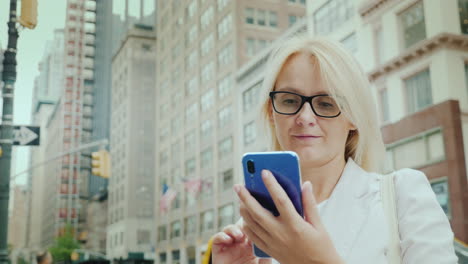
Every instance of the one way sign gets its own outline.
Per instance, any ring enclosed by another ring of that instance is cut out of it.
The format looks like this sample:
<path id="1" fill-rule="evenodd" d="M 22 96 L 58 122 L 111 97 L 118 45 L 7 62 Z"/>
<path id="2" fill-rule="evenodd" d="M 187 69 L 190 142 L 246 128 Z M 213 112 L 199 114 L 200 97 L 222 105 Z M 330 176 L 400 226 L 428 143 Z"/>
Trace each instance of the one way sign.
<path id="1" fill-rule="evenodd" d="M 19 145 L 26 146 L 39 145 L 40 141 L 40 127 L 36 126 L 14 126 L 13 129 L 13 135 L 14 139 L 13 141 L 13 145 Z"/>

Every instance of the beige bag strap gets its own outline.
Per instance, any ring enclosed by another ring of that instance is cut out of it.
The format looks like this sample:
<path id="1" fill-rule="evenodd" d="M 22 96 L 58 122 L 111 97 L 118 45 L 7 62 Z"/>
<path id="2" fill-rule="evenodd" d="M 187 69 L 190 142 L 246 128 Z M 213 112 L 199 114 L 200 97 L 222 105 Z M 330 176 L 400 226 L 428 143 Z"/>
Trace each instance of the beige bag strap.
<path id="1" fill-rule="evenodd" d="M 389 231 L 390 239 L 389 244 L 388 255 L 387 256 L 390 264 L 401 264 L 400 247 L 400 239 L 398 223 L 398 217 L 397 212 L 395 190 L 394 178 L 395 172 L 387 175 L 383 175 L 381 182 L 381 191 L 383 207 L 389 226 Z"/>

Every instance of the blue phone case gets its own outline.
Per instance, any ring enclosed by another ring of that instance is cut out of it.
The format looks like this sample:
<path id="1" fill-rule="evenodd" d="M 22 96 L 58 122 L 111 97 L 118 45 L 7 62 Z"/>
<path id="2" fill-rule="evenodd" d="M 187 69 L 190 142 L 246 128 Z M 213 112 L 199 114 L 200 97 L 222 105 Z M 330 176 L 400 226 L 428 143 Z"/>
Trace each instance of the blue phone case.
<path id="1" fill-rule="evenodd" d="M 242 160 L 244 175 L 245 185 L 253 197 L 265 208 L 270 211 L 273 215 L 278 216 L 279 213 L 266 187 L 263 182 L 261 175 L 261 171 L 264 169 L 271 171 L 279 183 L 283 188 L 291 200 L 297 212 L 303 217 L 302 197 L 301 192 L 301 181 L 299 163 L 299 158 L 295 152 L 287 151 L 282 151 L 280 152 L 254 152 L 244 154 Z M 254 255 L 261 258 L 269 258 L 270 256 L 254 245 Z M 255 173 L 249 173 L 247 162 L 249 161 L 253 161 L 255 166 Z"/>

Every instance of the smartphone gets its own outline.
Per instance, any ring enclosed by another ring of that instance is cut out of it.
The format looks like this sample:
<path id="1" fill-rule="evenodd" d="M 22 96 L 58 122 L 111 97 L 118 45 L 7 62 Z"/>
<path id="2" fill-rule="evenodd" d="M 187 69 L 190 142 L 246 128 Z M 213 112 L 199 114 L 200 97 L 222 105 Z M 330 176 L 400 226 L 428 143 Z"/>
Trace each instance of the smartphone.
<path id="1" fill-rule="evenodd" d="M 292 202 L 297 212 L 303 217 L 303 211 L 301 189 L 301 180 L 299 162 L 299 157 L 295 152 L 289 151 L 277 151 L 273 152 L 253 152 L 244 154 L 242 161 L 244 175 L 244 179 L 246 188 L 250 193 L 262 206 L 268 210 L 275 216 L 279 216 L 279 213 L 267 189 L 262 180 L 261 173 L 263 169 L 270 170 L 280 185 L 281 185 Z M 269 258 L 270 256 L 254 245 L 253 246 L 254 255 L 260 258 Z"/>

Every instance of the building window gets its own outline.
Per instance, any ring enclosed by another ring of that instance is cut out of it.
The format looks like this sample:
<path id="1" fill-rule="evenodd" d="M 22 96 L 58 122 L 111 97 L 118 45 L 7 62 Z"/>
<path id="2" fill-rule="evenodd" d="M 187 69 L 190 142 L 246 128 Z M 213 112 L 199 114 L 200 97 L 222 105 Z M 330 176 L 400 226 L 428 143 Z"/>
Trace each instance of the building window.
<path id="1" fill-rule="evenodd" d="M 426 131 L 411 138 L 403 140 L 387 145 L 387 154 L 385 172 L 389 172 L 395 170 L 408 167 L 409 168 L 417 168 L 425 166 L 445 160 L 446 155 L 445 150 L 443 134 L 440 129 Z"/>
<path id="2" fill-rule="evenodd" d="M 212 209 L 206 211 L 201 214 L 201 224 L 200 229 L 202 233 L 210 230 L 213 229 L 214 225 L 214 214 Z"/>
<path id="3" fill-rule="evenodd" d="M 272 27 L 277 27 L 278 25 L 278 19 L 277 12 L 271 11 L 269 13 L 269 26 Z"/>
<path id="4" fill-rule="evenodd" d="M 432 91 L 430 77 L 430 73 L 429 69 L 421 72 L 403 81 L 405 85 L 406 91 L 407 103 L 408 111 L 410 114 L 418 111 L 432 104 Z"/>
<path id="5" fill-rule="evenodd" d="M 261 26 L 265 26 L 266 24 L 266 12 L 267 11 L 258 9 L 256 15 L 257 13 L 257 24 Z"/>
<path id="6" fill-rule="evenodd" d="M 226 76 L 219 82 L 218 87 L 218 95 L 219 99 L 222 99 L 229 95 L 232 89 L 232 79 L 230 74 Z"/>
<path id="7" fill-rule="evenodd" d="M 185 115 L 185 120 L 186 124 L 192 121 L 197 118 L 198 114 L 198 104 L 196 103 L 194 103 L 192 104 L 186 108 Z"/>
<path id="8" fill-rule="evenodd" d="M 461 29 L 462 34 L 468 34 L 468 0 L 458 0 L 459 13 Z"/>
<path id="9" fill-rule="evenodd" d="M 197 50 L 193 50 L 189 55 L 186 62 L 186 71 L 190 71 L 190 70 L 194 69 L 197 64 L 198 57 L 198 53 Z"/>
<path id="10" fill-rule="evenodd" d="M 189 96 L 190 96 L 196 93 L 198 85 L 197 84 L 197 79 L 198 78 L 194 77 L 188 81 L 186 85 L 186 95 Z"/>
<path id="11" fill-rule="evenodd" d="M 244 126 L 244 145 L 246 146 L 254 142 L 256 138 L 256 135 L 255 122 L 253 121 Z"/>
<path id="12" fill-rule="evenodd" d="M 356 1 L 348 0 L 330 0 L 316 11 L 313 15 L 315 30 L 316 35 L 327 35 L 335 30 L 342 25 L 351 18 L 355 14 L 353 4 Z"/>
<path id="13" fill-rule="evenodd" d="M 233 148 L 232 136 L 227 138 L 219 142 L 218 151 L 219 151 L 218 156 L 220 160 L 228 156 L 232 152 Z"/>
<path id="14" fill-rule="evenodd" d="M 195 140 L 195 130 L 192 130 L 192 131 L 186 134 L 185 137 L 185 152 L 188 153 L 193 153 L 195 150 L 196 143 Z"/>
<path id="15" fill-rule="evenodd" d="M 163 253 L 160 253 L 159 256 L 159 263 L 162 264 L 167 264 L 167 255 L 164 251 Z"/>
<path id="16" fill-rule="evenodd" d="M 217 27 L 218 33 L 218 39 L 220 40 L 230 32 L 232 28 L 232 15 L 230 14 L 226 16 L 225 16 L 223 20 L 219 23 Z"/>
<path id="17" fill-rule="evenodd" d="M 214 90 L 212 89 L 210 89 L 202 95 L 201 100 L 201 111 L 204 112 L 208 111 L 213 105 L 214 103 Z"/>
<path id="18" fill-rule="evenodd" d="M 253 24 L 255 23 L 254 18 L 254 9 L 252 8 L 246 8 L 245 11 L 245 20 L 247 24 Z"/>
<path id="19" fill-rule="evenodd" d="M 180 220 L 178 220 L 171 223 L 171 228 L 170 237 L 171 239 L 174 238 L 180 237 L 181 233 L 181 225 Z"/>
<path id="20" fill-rule="evenodd" d="M 202 31 L 206 29 L 212 22 L 213 19 L 214 11 L 212 6 L 210 6 L 202 15 L 200 19 L 201 29 Z"/>
<path id="21" fill-rule="evenodd" d="M 261 86 L 261 82 L 260 82 L 255 85 L 244 92 L 243 93 L 243 109 L 244 113 L 249 112 L 251 111 L 254 106 L 254 105 L 256 102 L 258 91 L 260 90 Z"/>
<path id="22" fill-rule="evenodd" d="M 180 264 L 180 250 L 173 250 L 172 253 L 172 264 Z"/>
<path id="23" fill-rule="evenodd" d="M 290 27 L 295 24 L 297 20 L 297 16 L 293 15 L 289 15 L 288 18 L 289 23 L 289 27 Z"/>
<path id="24" fill-rule="evenodd" d="M 234 180 L 233 169 L 229 169 L 229 170 L 224 171 L 221 176 L 222 181 L 220 181 L 220 188 L 223 192 L 224 191 L 228 190 L 233 187 L 234 183 Z"/>
<path id="25" fill-rule="evenodd" d="M 383 32 L 381 26 L 374 31 L 375 35 L 376 54 L 376 64 L 378 65 L 382 64 L 384 57 L 384 47 Z"/>
<path id="26" fill-rule="evenodd" d="M 229 5 L 230 0 L 217 0 L 217 5 L 218 11 L 221 11 L 228 3 Z"/>
<path id="27" fill-rule="evenodd" d="M 354 31 L 353 33 L 352 33 L 341 40 L 341 43 L 346 47 L 344 48 L 348 49 L 351 53 L 356 54 L 357 50 L 358 50 L 357 41 L 356 35 Z"/>
<path id="28" fill-rule="evenodd" d="M 150 231 L 146 230 L 137 230 L 137 245 L 148 244 L 150 243 Z"/>
<path id="29" fill-rule="evenodd" d="M 191 47 L 196 40 L 198 35 L 198 29 L 196 24 L 194 25 L 193 25 L 187 33 L 186 39 L 186 43 L 185 44 L 187 48 Z M 178 55 L 180 54 L 179 52 Z"/>
<path id="30" fill-rule="evenodd" d="M 218 54 L 218 66 L 219 68 L 223 66 L 228 65 L 231 63 L 232 63 L 233 57 L 233 48 L 231 43 L 228 43 Z"/>
<path id="31" fill-rule="evenodd" d="M 222 228 L 230 224 L 234 223 L 234 207 L 232 203 L 231 203 L 219 208 L 218 223 L 218 228 Z"/>
<path id="32" fill-rule="evenodd" d="M 196 215 L 185 218 L 184 223 L 184 235 L 195 234 L 196 232 Z"/>
<path id="33" fill-rule="evenodd" d="M 464 66 L 465 70 L 465 77 L 467 90 L 468 93 L 468 64 L 465 64 L 465 68 Z"/>
<path id="34" fill-rule="evenodd" d="M 196 165 L 195 158 L 193 158 L 191 159 L 186 161 L 185 164 L 185 175 L 191 175 L 195 173 L 196 169 Z"/>
<path id="35" fill-rule="evenodd" d="M 212 136 L 213 127 L 212 122 L 210 119 L 206 119 L 208 120 L 203 121 L 201 125 L 201 135 L 202 141 L 204 141 L 208 139 Z"/>
<path id="36" fill-rule="evenodd" d="M 388 95 L 388 91 L 386 88 L 379 90 L 380 99 L 380 103 L 382 119 L 383 122 L 386 122 L 390 120 L 389 102 Z"/>
<path id="37" fill-rule="evenodd" d="M 213 156 L 213 152 L 211 147 L 208 147 L 210 148 L 204 150 L 201 154 L 201 168 L 208 168 L 212 167 Z"/>
<path id="38" fill-rule="evenodd" d="M 196 14 L 197 8 L 197 0 L 192 0 L 192 1 L 189 5 L 187 9 L 187 14 L 189 18 L 191 18 Z"/>
<path id="39" fill-rule="evenodd" d="M 212 33 L 210 33 L 203 41 L 202 39 L 201 46 L 201 55 L 204 56 L 210 53 L 212 50 L 214 46 L 214 37 Z"/>
<path id="40" fill-rule="evenodd" d="M 218 114 L 218 124 L 219 128 L 223 128 L 229 125 L 231 121 L 232 117 L 232 109 L 231 105 L 227 105 L 227 106 L 221 109 Z"/>
<path id="41" fill-rule="evenodd" d="M 436 196 L 436 198 L 438 202 L 449 219 L 450 217 L 451 219 L 451 207 L 449 190 L 448 185 L 448 181 L 447 177 L 442 177 L 444 178 L 434 179 L 436 180 L 431 180 L 431 186 Z"/>
<path id="42" fill-rule="evenodd" d="M 255 53 L 255 40 L 252 38 L 247 38 L 246 41 L 246 52 L 247 56 L 253 56 Z"/>
<path id="43" fill-rule="evenodd" d="M 424 12 L 423 1 L 419 1 L 419 2 L 415 4 L 406 10 L 402 12 L 399 16 L 402 25 L 403 33 L 404 44 L 406 48 L 407 48 L 420 41 L 426 38 L 426 32 Z"/>
<path id="44" fill-rule="evenodd" d="M 213 61 L 212 61 L 204 66 L 203 66 L 201 74 L 201 80 L 202 84 L 203 84 L 213 79 L 215 74 L 215 65 Z"/>

